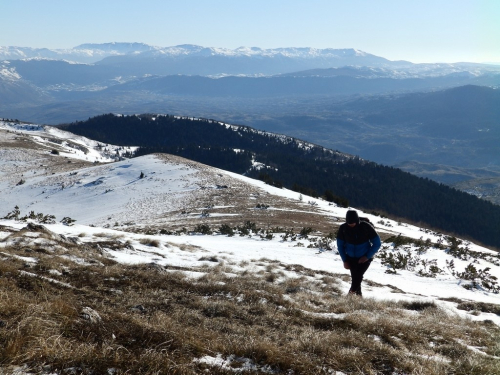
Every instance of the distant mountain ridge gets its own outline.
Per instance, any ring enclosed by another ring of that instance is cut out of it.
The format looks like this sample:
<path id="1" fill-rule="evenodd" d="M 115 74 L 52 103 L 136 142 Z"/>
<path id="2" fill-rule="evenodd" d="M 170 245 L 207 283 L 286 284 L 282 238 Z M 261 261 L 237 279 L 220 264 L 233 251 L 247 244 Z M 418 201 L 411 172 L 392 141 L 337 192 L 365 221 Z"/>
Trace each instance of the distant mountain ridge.
<path id="1" fill-rule="evenodd" d="M 124 54 L 142 52 L 154 48 L 154 47 L 141 43 L 107 43 L 97 44 L 90 43 L 83 44 L 73 48 L 63 49 L 35 48 L 29 47 L 7 46 L 0 46 L 0 60 L 38 59 L 45 59 L 66 60 L 81 63 L 94 63 L 108 56 L 120 54 Z"/>
<path id="2" fill-rule="evenodd" d="M 93 63 L 110 56 L 140 55 L 144 58 L 152 56 L 158 57 L 189 56 L 199 57 L 216 56 L 226 56 L 230 57 L 247 56 L 273 57 L 280 56 L 291 58 L 303 58 L 307 59 L 322 58 L 340 61 L 352 58 L 367 59 L 372 62 L 391 64 L 389 60 L 355 49 L 337 49 L 331 48 L 321 49 L 308 47 L 300 48 L 286 48 L 264 49 L 256 47 L 241 47 L 234 49 L 198 46 L 189 44 L 165 47 L 152 46 L 142 43 L 115 43 L 87 43 L 68 49 L 54 49 L 8 46 L 0 47 L 0 60 L 7 60 L 37 58 L 68 60 L 81 63 Z M 412 64 L 407 62 L 401 62 L 405 64 Z"/>
<path id="3" fill-rule="evenodd" d="M 297 47 L 264 49 L 257 47 L 240 47 L 235 49 L 197 46 L 189 44 L 165 47 L 152 46 L 142 43 L 87 43 L 68 49 L 57 49 L 5 46 L 0 48 L 0 61 L 33 60 L 62 60 L 79 64 L 93 64 L 113 69 L 114 74 L 113 78 L 117 76 L 174 75 L 178 74 L 215 76 L 228 75 L 265 75 L 288 74 L 298 71 L 300 76 L 310 75 L 331 76 L 332 68 L 343 68 L 341 75 L 345 75 L 348 70 L 357 70 L 357 77 L 361 76 L 366 77 L 366 68 L 372 68 L 370 77 L 410 78 L 440 76 L 448 74 L 463 74 L 477 76 L 494 72 L 500 72 L 500 66 L 468 63 L 444 64 L 416 64 L 406 61 L 393 61 L 353 48 L 342 49 L 328 48 Z M 321 71 L 328 68 L 329 72 Z"/>
<path id="4" fill-rule="evenodd" d="M 442 71 L 438 74 L 448 74 L 454 71 L 498 71 L 500 67 L 494 65 L 466 63 L 444 64 L 416 64 L 406 61 L 393 61 L 353 48 L 336 49 L 331 48 L 294 47 L 265 49 L 257 47 L 241 47 L 234 49 L 202 46 L 188 44 L 165 47 L 153 46 L 142 43 L 110 42 L 112 43 L 85 43 L 73 48 L 63 49 L 38 48 L 9 46 L 0 46 L 0 60 L 46 59 L 71 61 L 77 63 L 110 65 L 116 67 L 123 64 L 134 66 L 137 75 L 143 74 L 138 63 L 143 64 L 147 74 L 192 74 L 205 75 L 228 74 L 263 74 L 268 75 L 289 73 L 302 70 L 338 68 L 347 66 L 400 69 L 412 69 L 416 74 L 427 75 L 426 71 Z"/>
<path id="5" fill-rule="evenodd" d="M 194 45 L 182 45 L 167 47 L 156 47 L 141 43 L 110 43 L 96 44 L 88 43 L 69 49 L 57 49 L 17 47 L 0 47 L 0 111 L 8 110 L 1 114 L 8 117 L 20 117 L 16 111 L 43 103 L 55 108 L 70 101 L 86 99 L 96 100 L 100 103 L 114 101 L 125 102 L 120 96 L 125 92 L 150 97 L 145 101 L 158 100 L 158 95 L 178 96 L 193 95 L 198 96 L 267 97 L 325 95 L 343 96 L 433 90 L 469 84 L 496 86 L 500 84 L 500 66 L 465 63 L 455 64 L 414 64 L 404 61 L 392 61 L 356 49 L 281 48 L 269 49 L 241 47 L 234 49 L 205 47 Z M 101 113 L 114 110 L 102 108 L 92 113 Z M 27 92 L 23 101 L 22 90 L 24 86 Z M 150 109 L 133 110 L 140 113 Z M 41 94 L 33 95 L 33 88 Z M 37 119 L 22 117 L 28 120 L 41 121 Z M 20 92 L 12 97 L 10 92 Z"/>
<path id="6" fill-rule="evenodd" d="M 482 64 L 467 63 L 451 64 L 438 64 L 415 64 L 410 66 L 396 67 L 349 66 L 325 68 L 319 68 L 302 71 L 281 74 L 280 76 L 303 77 L 329 77 L 348 76 L 356 78 L 393 78 L 397 79 L 420 78 L 424 78 L 450 76 L 455 76 L 455 78 L 470 78 L 479 77 L 483 75 L 496 74 L 500 73 L 500 67 L 494 66 L 489 67 Z"/>

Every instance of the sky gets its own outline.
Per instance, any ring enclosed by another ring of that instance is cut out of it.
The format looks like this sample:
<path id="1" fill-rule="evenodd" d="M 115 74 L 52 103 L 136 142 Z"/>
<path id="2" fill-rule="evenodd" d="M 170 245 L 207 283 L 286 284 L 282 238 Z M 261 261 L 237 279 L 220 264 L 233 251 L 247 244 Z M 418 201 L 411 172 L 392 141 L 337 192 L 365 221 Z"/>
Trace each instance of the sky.
<path id="1" fill-rule="evenodd" d="M 139 42 L 162 47 L 186 44 L 235 49 L 241 46 L 267 48 L 292 47 L 335 48 L 354 48 L 393 60 L 408 60 L 416 63 L 429 62 L 500 62 L 500 0 L 246 0 L 25 0 L 1 0 L 2 30 L 0 34 L 0 46 L 13 46 L 60 49 L 71 48 L 84 43 Z"/>

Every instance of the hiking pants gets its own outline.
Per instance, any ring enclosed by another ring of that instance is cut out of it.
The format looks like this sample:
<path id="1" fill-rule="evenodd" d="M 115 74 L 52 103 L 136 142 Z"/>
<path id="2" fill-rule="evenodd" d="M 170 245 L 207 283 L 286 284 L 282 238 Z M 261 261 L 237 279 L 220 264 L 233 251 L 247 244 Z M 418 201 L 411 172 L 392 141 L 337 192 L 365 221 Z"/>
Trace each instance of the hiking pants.
<path id="1" fill-rule="evenodd" d="M 351 287 L 348 293 L 352 293 L 361 296 L 362 294 L 361 288 L 361 284 L 363 280 L 364 273 L 366 272 L 370 265 L 373 259 L 369 259 L 366 263 L 358 263 L 360 258 L 354 258 L 347 256 L 347 262 L 349 263 L 351 276 Z"/>

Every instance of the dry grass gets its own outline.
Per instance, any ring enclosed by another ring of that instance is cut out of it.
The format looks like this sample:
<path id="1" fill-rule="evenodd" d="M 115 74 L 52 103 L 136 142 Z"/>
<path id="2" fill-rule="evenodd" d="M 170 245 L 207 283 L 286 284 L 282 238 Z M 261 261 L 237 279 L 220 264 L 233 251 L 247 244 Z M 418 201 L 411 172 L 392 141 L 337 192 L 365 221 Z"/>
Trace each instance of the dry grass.
<path id="1" fill-rule="evenodd" d="M 277 374 L 328 374 L 336 371 L 351 374 L 500 374 L 500 330 L 494 324 L 473 322 L 450 315 L 430 302 L 386 302 L 341 295 L 339 276 L 325 272 L 316 272 L 298 265 L 287 265 L 264 259 L 239 264 L 248 268 L 241 273 L 225 263 L 205 261 L 196 271 L 206 272 L 200 279 L 190 279 L 180 272 L 153 265 L 125 266 L 106 259 L 96 245 L 67 246 L 66 252 L 88 260 L 90 265 L 82 265 L 64 257 L 65 253 L 30 252 L 39 261 L 27 270 L 36 276 L 25 274 L 26 263 L 15 256 L 5 256 L 0 265 L 0 374 L 12 373 L 14 366 L 25 366 L 26 372 L 41 373 L 121 374 L 228 374 L 253 372 L 240 368 L 246 359 L 252 362 L 256 373 L 265 369 Z M 218 356 L 228 360 L 228 367 L 215 366 L 199 359 L 205 356 Z M 15 255 L 23 254 L 26 249 L 8 246 L 3 253 Z M 286 278 L 288 272 L 295 272 L 296 278 Z M 105 246 L 119 246 L 119 242 L 110 242 Z M 92 256 L 100 262 L 91 264 Z"/>
<path id="2" fill-rule="evenodd" d="M 142 238 L 139 240 L 139 244 L 140 243 L 147 246 L 156 247 L 158 248 L 162 246 L 161 245 L 160 241 L 156 239 L 146 238 Z"/>
<path id="3" fill-rule="evenodd" d="M 246 275 L 235 280 L 226 278 L 222 272 L 211 273 L 197 282 L 146 266 L 74 267 L 64 280 L 77 289 L 69 290 L 36 278 L 19 276 L 16 265 L 2 265 L 0 307 L 1 319 L 6 325 L 0 332 L 2 365 L 27 364 L 33 368 L 51 363 L 51 371 L 58 372 L 71 367 L 81 368 L 83 373 L 103 373 L 114 367 L 120 374 L 128 370 L 137 373 L 172 373 L 187 374 L 201 372 L 202 368 L 193 359 L 217 353 L 251 359 L 255 364 L 269 366 L 277 373 L 313 374 L 326 373 L 326 368 L 352 373 L 423 373 L 427 374 L 468 373 L 494 374 L 498 369 L 498 362 L 472 352 L 466 345 L 481 347 L 487 354 L 498 355 L 498 328 L 452 318 L 434 306 L 410 314 L 403 304 L 387 303 L 337 296 L 333 293 L 323 298 L 316 295 L 320 286 L 309 283 L 303 290 L 293 293 L 289 288 L 298 284 L 297 280 L 275 285 L 253 275 Z M 103 319 L 94 324 L 82 318 L 80 313 L 84 306 L 91 306 Z M 225 373 L 226 370 L 210 369 L 210 373 Z M 336 312 L 344 315 L 334 318 Z"/>

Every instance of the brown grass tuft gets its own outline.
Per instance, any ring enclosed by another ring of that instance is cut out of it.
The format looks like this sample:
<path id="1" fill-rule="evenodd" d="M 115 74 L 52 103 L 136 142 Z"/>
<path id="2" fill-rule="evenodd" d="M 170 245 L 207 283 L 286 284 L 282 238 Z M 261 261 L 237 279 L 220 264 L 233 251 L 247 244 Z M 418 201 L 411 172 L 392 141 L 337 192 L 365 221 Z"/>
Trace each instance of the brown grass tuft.
<path id="1" fill-rule="evenodd" d="M 75 257 L 95 256 L 99 263 L 80 264 L 57 254 L 36 253 L 38 262 L 24 275 L 25 264 L 14 257 L 5 256 L 0 266 L 0 373 L 8 373 L 7 367 L 27 365 L 36 373 L 43 373 L 44 366 L 51 365 L 46 372 L 106 373 L 112 369 L 118 374 L 133 373 L 150 374 L 243 373 L 242 364 L 247 360 L 255 366 L 256 372 L 271 371 L 277 374 L 322 374 L 337 371 L 352 374 L 500 374 L 497 356 L 500 352 L 500 329 L 494 325 L 468 321 L 448 314 L 430 302 L 387 302 L 341 296 L 338 287 L 340 282 L 337 275 L 326 273 L 320 275 L 301 266 L 288 267 L 298 276 L 288 280 L 281 271 L 287 266 L 261 259 L 257 262 L 265 269 L 262 274 L 251 273 L 251 268 L 239 273 L 223 262 L 199 266 L 206 276 L 190 280 L 182 271 L 151 265 L 126 266 L 104 260 L 98 249 L 87 245 L 78 252 L 78 246 L 67 250 Z M 219 355 L 230 363 L 232 371 L 198 360 L 207 355 L 214 357 Z M 83 313 L 85 307 L 97 313 L 101 319 L 90 320 Z M 7 254 L 22 254 L 22 248 L 4 249 Z M 107 241 L 101 245 L 111 246 L 116 241 Z M 484 354 L 473 351 L 471 347 L 479 348 Z"/>
<path id="2" fill-rule="evenodd" d="M 158 248 L 161 247 L 161 244 L 159 240 L 147 238 L 143 238 L 139 240 L 140 243 L 147 246 L 156 247 Z"/>

